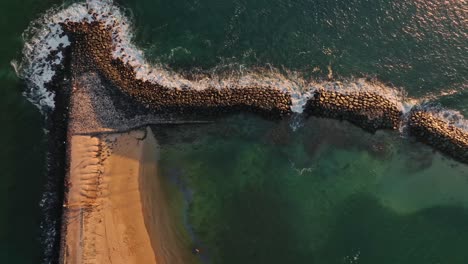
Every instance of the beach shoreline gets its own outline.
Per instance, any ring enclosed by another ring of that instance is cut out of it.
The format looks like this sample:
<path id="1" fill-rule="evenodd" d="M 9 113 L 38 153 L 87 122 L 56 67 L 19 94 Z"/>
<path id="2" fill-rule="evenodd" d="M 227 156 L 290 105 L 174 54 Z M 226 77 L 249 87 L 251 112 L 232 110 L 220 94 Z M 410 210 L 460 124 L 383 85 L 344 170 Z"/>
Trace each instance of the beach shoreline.
<path id="1" fill-rule="evenodd" d="M 182 219 L 176 215 L 178 206 L 174 206 L 172 195 L 167 189 L 167 182 L 157 172 L 158 146 L 150 127 L 123 133 L 112 133 L 96 135 L 71 135 L 70 140 L 70 170 L 66 179 L 66 186 L 68 190 L 64 204 L 64 211 L 60 263 L 196 263 L 196 256 L 191 254 L 191 245 L 190 238 L 183 229 Z"/>

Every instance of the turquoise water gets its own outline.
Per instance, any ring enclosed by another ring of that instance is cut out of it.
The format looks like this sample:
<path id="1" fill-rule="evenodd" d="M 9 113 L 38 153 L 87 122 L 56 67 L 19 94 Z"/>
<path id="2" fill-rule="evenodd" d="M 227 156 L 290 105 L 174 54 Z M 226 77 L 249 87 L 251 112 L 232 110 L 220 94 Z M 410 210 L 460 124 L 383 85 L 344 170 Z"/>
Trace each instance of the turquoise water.
<path id="1" fill-rule="evenodd" d="M 293 131 L 287 121 L 276 123 L 249 116 L 237 116 L 208 125 L 156 128 L 156 135 L 162 146 L 161 169 L 164 176 L 181 178 L 194 191 L 188 211 L 188 218 L 200 242 L 198 246 L 216 263 L 466 263 L 468 255 L 464 247 L 468 241 L 468 191 L 468 166 L 459 164 L 435 153 L 426 146 L 403 139 L 392 133 L 367 134 L 349 124 L 320 119 L 309 119 L 301 129 Z"/>
<path id="2" fill-rule="evenodd" d="M 251 116 L 235 116 L 204 126 L 185 126 L 155 129 L 162 146 L 162 171 L 164 175 L 180 177 L 194 193 L 188 211 L 188 219 L 204 254 L 215 263 L 466 263 L 468 256 L 464 247 L 467 243 L 468 167 L 446 158 L 419 144 L 396 133 L 367 134 L 349 124 L 311 118 L 293 132 L 290 120 L 275 123 Z M 180 71 L 210 72 L 239 71 L 253 67 L 273 67 L 285 72 L 294 71 L 319 81 L 330 76 L 335 80 L 356 77 L 368 77 L 403 88 L 413 97 L 424 98 L 468 115 L 468 32 L 466 2 L 455 0 L 381 0 L 217 1 L 211 0 L 181 1 L 121 0 L 117 2 L 134 21 L 135 43 L 143 49 L 148 59 Z M 43 250 L 40 241 L 40 202 L 45 182 L 45 161 L 44 123 L 40 113 L 20 94 L 26 85 L 18 79 L 10 62 L 21 59 L 22 33 L 31 21 L 52 6 L 63 1 L 0 1 L 0 27 L 3 37 L 0 46 L 0 109 L 1 135 L 0 162 L 6 197 L 0 198 L 3 215 L 0 229 L 3 259 L 10 263 L 39 263 Z"/>

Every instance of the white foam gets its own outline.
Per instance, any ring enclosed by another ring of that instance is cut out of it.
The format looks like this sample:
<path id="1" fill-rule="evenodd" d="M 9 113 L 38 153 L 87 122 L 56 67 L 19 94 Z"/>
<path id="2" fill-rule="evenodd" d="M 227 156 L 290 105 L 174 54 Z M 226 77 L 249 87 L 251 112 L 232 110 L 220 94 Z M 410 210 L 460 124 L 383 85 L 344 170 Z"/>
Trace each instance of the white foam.
<path id="1" fill-rule="evenodd" d="M 59 23 L 68 21 L 73 22 L 100 20 L 107 25 L 111 25 L 116 21 L 123 18 L 118 7 L 114 6 L 111 1 L 101 0 L 92 0 L 85 3 L 76 3 L 66 7 L 56 7 L 49 10 L 42 16 L 30 23 L 29 27 L 23 34 L 23 38 L 25 42 L 23 50 L 23 59 L 19 65 L 16 65 L 18 75 L 27 81 L 29 87 L 25 92 L 25 96 L 42 111 L 49 110 L 54 108 L 54 93 L 46 88 L 47 83 L 49 83 L 56 74 L 54 66 L 62 64 L 64 56 L 60 51 L 52 59 L 48 57 L 54 52 L 57 52 L 60 48 L 69 46 L 70 42 Z M 91 10 L 97 10 L 99 15 L 95 18 L 87 12 Z M 104 16 L 115 13 L 115 15 Z"/>
<path id="2" fill-rule="evenodd" d="M 24 92 L 26 97 L 41 110 L 49 110 L 54 108 L 54 93 L 46 88 L 46 84 L 51 81 L 55 74 L 54 66 L 59 65 L 63 62 L 63 54 L 59 51 L 53 59 L 49 57 L 52 52 L 57 52 L 60 47 L 66 47 L 71 44 L 67 36 L 63 34 L 63 30 L 58 23 L 63 22 L 66 18 L 73 19 L 77 21 L 81 20 L 86 10 L 83 6 L 73 5 L 66 9 L 53 8 L 41 17 L 31 23 L 27 30 L 23 34 L 23 38 L 25 42 L 23 49 L 23 59 L 17 67 L 17 74 L 22 78 L 26 80 L 28 84 L 28 89 Z"/>
<path id="3" fill-rule="evenodd" d="M 425 110 L 430 113 L 434 116 L 441 120 L 445 121 L 446 123 L 458 128 L 466 132 L 468 132 L 468 120 L 464 118 L 463 114 L 460 112 L 455 110 L 445 109 L 444 109 L 440 107 L 426 107 Z"/>
<path id="4" fill-rule="evenodd" d="M 406 99 L 406 93 L 401 89 L 396 88 L 388 86 L 377 81 L 369 81 L 364 78 L 360 78 L 356 79 L 352 79 L 344 81 L 333 81 L 319 82 L 311 83 L 311 87 L 310 90 L 317 90 L 324 89 L 322 90 L 332 91 L 343 94 L 348 94 L 368 92 L 370 93 L 377 94 L 383 97 L 387 100 L 391 102 L 402 112 L 407 111 L 406 107 L 405 107 L 408 103 L 408 99 Z"/>

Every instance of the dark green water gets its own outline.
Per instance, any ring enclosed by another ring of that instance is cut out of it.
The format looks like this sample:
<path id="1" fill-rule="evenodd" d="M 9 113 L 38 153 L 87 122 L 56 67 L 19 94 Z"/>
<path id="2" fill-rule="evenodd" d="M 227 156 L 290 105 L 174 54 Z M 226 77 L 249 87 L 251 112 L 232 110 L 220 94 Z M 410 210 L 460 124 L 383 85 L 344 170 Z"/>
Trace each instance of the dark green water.
<path id="1" fill-rule="evenodd" d="M 205 126 L 163 128 L 155 131 L 162 146 L 162 171 L 165 175 L 180 177 L 194 192 L 188 215 L 203 252 L 217 263 L 466 263 L 468 238 L 468 170 L 466 166 L 434 154 L 432 150 L 391 133 L 371 136 L 351 126 L 337 122 L 311 119 L 293 133 L 288 122 L 274 123 L 250 116 L 237 116 Z M 277 68 L 294 70 L 319 79 L 327 76 L 331 66 L 334 78 L 369 76 L 404 88 L 412 97 L 435 96 L 434 101 L 468 115 L 468 46 L 467 3 L 456 0 L 353 0 L 243 1 L 121 0 L 117 3 L 124 7 L 135 22 L 135 40 L 150 60 L 168 65 L 176 70 L 249 67 L 271 65 Z M 42 250 L 39 240 L 40 200 L 44 184 L 45 148 L 42 119 L 38 111 L 20 95 L 24 85 L 16 76 L 9 61 L 21 58 L 22 34 L 31 20 L 59 1 L 42 1 L 28 0 L 17 2 L 0 0 L 0 29 L 2 33 L 0 48 L 0 141 L 0 161 L 3 183 L 1 233 L 2 258 L 8 263 L 39 263 Z M 445 91 L 456 91 L 446 96 L 438 96 Z"/>
<path id="2" fill-rule="evenodd" d="M 286 0 L 236 1 L 224 1 L 210 0 L 196 1 L 170 0 L 164 1 L 140 0 L 136 1 L 118 1 L 124 6 L 130 8 L 136 27 L 136 40 L 150 57 L 178 68 L 209 67 L 232 63 L 263 66 L 269 63 L 279 68 L 284 67 L 301 71 L 320 77 L 328 74 L 327 67 L 331 65 L 336 77 L 363 76 L 376 76 L 380 80 L 402 86 L 412 95 L 423 95 L 444 89 L 466 87 L 468 70 L 466 64 L 468 59 L 467 44 L 468 25 L 463 21 L 467 16 L 466 5 L 463 1 L 415 0 L 312 0 L 290 1 Z M 459 105 L 467 105 L 466 92 L 456 98 L 462 101 Z M 319 71 L 312 73 L 316 66 Z"/>
<path id="3" fill-rule="evenodd" d="M 25 1 L 0 1 L 0 30 L 1 34 L 0 53 L 0 163 L 1 190 L 0 207 L 1 212 L 0 221 L 0 233 L 1 263 L 40 263 L 42 248 L 39 241 L 40 229 L 40 210 L 39 206 L 45 179 L 45 138 L 43 132 L 43 120 L 36 107 L 31 104 L 21 95 L 24 85 L 17 77 L 10 61 L 14 59 L 20 59 L 23 42 L 21 35 L 31 20 L 43 12 L 53 4 L 59 3 L 59 1 L 27 0 Z"/>
<path id="4" fill-rule="evenodd" d="M 287 121 L 279 124 L 248 116 L 239 116 L 206 126 L 167 128 L 155 132 L 162 145 L 162 172 L 170 177 L 181 177 L 194 192 L 188 216 L 203 251 L 216 263 L 467 263 L 468 256 L 464 248 L 468 241 L 468 167 L 435 155 L 429 148 L 401 138 L 396 134 L 368 135 L 349 125 L 314 119 L 293 133 Z M 120 1 L 122 5 L 130 8 L 135 22 L 136 40 L 151 60 L 184 70 L 196 67 L 203 69 L 226 68 L 272 65 L 277 68 L 294 70 L 318 78 L 326 76 L 330 65 L 335 78 L 370 76 L 405 88 L 412 97 L 428 96 L 452 89 L 458 93 L 433 100 L 467 113 L 468 97 L 466 92 L 468 51 L 467 24 L 459 20 L 466 15 L 467 6 L 459 1 L 416 1 L 382 0 L 310 1 Z"/>

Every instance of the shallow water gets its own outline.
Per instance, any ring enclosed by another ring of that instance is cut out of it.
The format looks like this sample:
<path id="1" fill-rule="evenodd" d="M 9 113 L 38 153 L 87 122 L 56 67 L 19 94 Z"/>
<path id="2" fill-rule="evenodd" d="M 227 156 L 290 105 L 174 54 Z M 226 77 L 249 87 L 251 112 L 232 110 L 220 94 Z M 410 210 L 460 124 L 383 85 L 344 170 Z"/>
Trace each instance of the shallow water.
<path id="1" fill-rule="evenodd" d="M 276 123 L 249 116 L 237 116 L 208 125 L 156 128 L 156 135 L 161 145 L 161 168 L 163 175 L 177 174 L 193 192 L 188 213 L 189 219 L 202 250 L 213 263 L 464 263 L 468 257 L 463 245 L 468 242 L 468 191 L 468 167 L 441 156 L 425 146 L 400 137 L 395 133 L 367 134 L 347 123 L 314 118 L 307 121 L 302 128 L 293 132 L 287 121 Z"/>
<path id="2" fill-rule="evenodd" d="M 180 176 L 193 193 L 187 218 L 205 256 L 217 263 L 305 263 L 465 263 L 468 258 L 463 246 L 467 244 L 467 167 L 434 152 L 429 148 L 395 133 L 380 132 L 373 136 L 343 122 L 310 119 L 293 132 L 289 120 L 277 123 L 250 116 L 236 116 L 205 126 L 185 126 L 157 129 L 156 134 L 163 145 L 163 174 Z M 411 97 L 460 111 L 468 117 L 468 34 L 466 0 L 410 0 L 242 1 L 121 0 L 116 1 L 133 22 L 136 45 L 142 48 L 147 59 L 176 71 L 210 73 L 242 72 L 253 67 L 274 68 L 287 75 L 299 74 L 320 82 L 330 76 L 333 80 L 365 77 L 403 88 Z M 21 61 L 22 33 L 31 21 L 62 1 L 43 1 L 29 0 L 25 2 L 5 1 L 0 3 L 0 27 L 3 37 L 0 46 L 0 77 L 1 166 L 6 196 L 0 199 L 4 214 L 0 227 L 2 255 L 10 263 L 38 263 L 44 250 L 40 243 L 40 202 L 44 184 L 45 149 L 42 116 L 20 93 L 27 87 L 15 74 L 11 60 Z"/>

